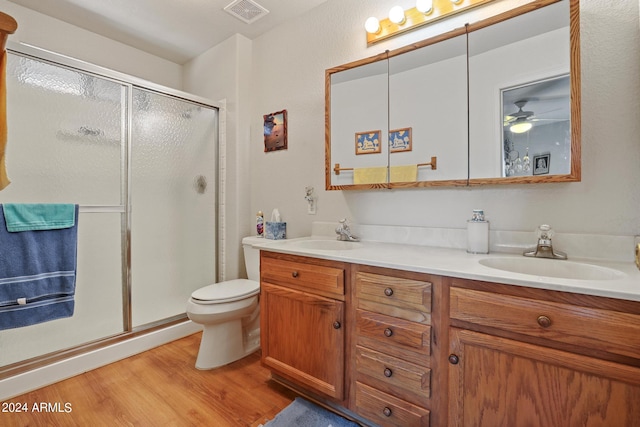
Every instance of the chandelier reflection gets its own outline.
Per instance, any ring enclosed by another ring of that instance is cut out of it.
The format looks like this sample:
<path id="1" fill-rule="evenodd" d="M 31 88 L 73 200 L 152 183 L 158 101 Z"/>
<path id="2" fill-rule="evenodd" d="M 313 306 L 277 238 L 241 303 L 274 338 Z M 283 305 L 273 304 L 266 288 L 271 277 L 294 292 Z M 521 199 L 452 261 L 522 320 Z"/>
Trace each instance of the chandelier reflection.
<path id="1" fill-rule="evenodd" d="M 529 149 L 527 146 L 525 155 L 521 158 L 519 151 L 514 148 L 514 143 L 508 139 L 505 139 L 504 160 L 505 164 L 504 165 L 505 174 L 507 177 L 511 176 L 515 176 L 523 174 L 528 174 L 531 170 L 531 161 L 529 155 Z"/>

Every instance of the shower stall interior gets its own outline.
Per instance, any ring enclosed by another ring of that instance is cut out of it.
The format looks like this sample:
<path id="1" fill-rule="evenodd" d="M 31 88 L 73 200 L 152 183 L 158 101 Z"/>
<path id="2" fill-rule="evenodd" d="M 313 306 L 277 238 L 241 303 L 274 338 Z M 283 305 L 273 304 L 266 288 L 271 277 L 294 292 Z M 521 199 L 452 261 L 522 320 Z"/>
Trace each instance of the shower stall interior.
<path id="1" fill-rule="evenodd" d="M 71 349 L 183 319 L 188 298 L 193 290 L 216 281 L 217 183 L 219 124 L 219 108 L 209 101 L 74 60 L 27 47 L 9 45 L 6 74 L 8 139 L 7 150 L 7 170 L 12 183 L 0 193 L 0 203 L 79 203 L 76 297 L 75 311 L 72 317 L 26 327 L 0 331 L 0 373 L 29 361 L 40 360 Z"/>

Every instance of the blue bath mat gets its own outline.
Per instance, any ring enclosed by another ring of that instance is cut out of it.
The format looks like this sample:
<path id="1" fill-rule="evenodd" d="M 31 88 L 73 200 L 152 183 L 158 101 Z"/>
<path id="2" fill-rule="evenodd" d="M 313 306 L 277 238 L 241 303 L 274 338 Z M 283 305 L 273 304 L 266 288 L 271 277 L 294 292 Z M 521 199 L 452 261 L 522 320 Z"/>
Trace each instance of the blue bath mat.
<path id="1" fill-rule="evenodd" d="M 295 427 L 299 426 L 310 427 L 359 427 L 357 424 L 329 411 L 322 408 L 299 397 L 297 397 L 292 403 L 276 415 L 274 419 L 266 423 L 263 427 Z"/>

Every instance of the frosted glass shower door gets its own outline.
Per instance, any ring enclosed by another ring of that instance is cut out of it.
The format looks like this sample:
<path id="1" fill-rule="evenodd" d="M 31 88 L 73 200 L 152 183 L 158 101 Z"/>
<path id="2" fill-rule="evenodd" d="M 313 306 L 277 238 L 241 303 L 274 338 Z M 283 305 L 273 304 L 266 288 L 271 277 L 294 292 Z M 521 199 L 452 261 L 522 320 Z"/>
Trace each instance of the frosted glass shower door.
<path id="1" fill-rule="evenodd" d="M 0 331 L 0 367 L 123 333 L 123 237 L 122 226 L 124 215 L 125 130 L 123 117 L 126 112 L 126 97 L 129 90 L 127 85 L 61 66 L 12 53 L 8 57 L 6 74 L 8 135 L 7 154 L 7 170 L 12 183 L 0 193 L 0 203 L 79 203 L 77 276 L 74 313 L 71 317 L 25 327 Z"/>
<path id="2" fill-rule="evenodd" d="M 139 88 L 133 88 L 133 113 L 131 159 L 131 256 L 132 322 L 134 327 L 156 322 L 185 313 L 187 301 L 193 291 L 216 281 L 216 215 L 218 110 Z"/>

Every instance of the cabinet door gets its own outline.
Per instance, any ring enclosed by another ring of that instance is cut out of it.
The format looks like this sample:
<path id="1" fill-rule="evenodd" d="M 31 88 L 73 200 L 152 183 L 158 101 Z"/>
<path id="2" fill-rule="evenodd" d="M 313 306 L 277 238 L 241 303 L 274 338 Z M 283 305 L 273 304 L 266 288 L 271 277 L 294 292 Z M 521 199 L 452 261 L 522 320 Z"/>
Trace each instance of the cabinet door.
<path id="1" fill-rule="evenodd" d="M 511 426 L 579 427 L 600 426 L 637 426 L 640 419 L 640 368 L 633 367 L 466 330 L 451 328 L 449 380 L 450 403 L 449 426 Z"/>
<path id="2" fill-rule="evenodd" d="M 263 282 L 261 298 L 261 339 L 263 363 L 277 373 L 308 387 L 313 390 L 339 400 L 344 399 L 344 306 L 343 302 Z"/>

